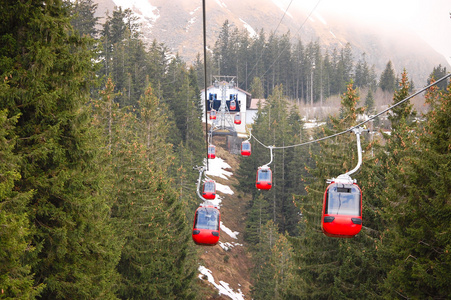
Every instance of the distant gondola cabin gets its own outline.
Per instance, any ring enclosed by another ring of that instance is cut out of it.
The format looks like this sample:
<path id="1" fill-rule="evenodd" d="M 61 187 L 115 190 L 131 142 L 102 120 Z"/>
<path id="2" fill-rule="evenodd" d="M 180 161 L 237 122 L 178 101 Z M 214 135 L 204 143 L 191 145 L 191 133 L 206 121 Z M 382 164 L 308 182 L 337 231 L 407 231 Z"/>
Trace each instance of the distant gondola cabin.
<path id="1" fill-rule="evenodd" d="M 240 113 L 236 113 L 234 118 L 234 122 L 235 124 L 240 125 L 241 123 L 241 117 Z"/>
<path id="2" fill-rule="evenodd" d="M 358 185 L 352 182 L 346 183 L 332 182 L 327 188 L 324 195 L 324 198 L 321 223 L 324 234 L 330 237 L 336 237 L 349 238 L 354 236 L 359 233 L 362 227 L 362 193 Z"/>
<path id="3" fill-rule="evenodd" d="M 217 115 L 217 111 L 213 109 L 210 111 L 210 120 L 215 120 Z"/>
<path id="4" fill-rule="evenodd" d="M 217 244 L 219 240 L 220 236 L 220 214 L 219 210 L 215 207 L 211 205 L 201 206 L 197 209 L 195 213 L 193 229 L 192 233 L 192 237 L 194 242 L 199 245 L 203 245 L 212 246 Z"/>
<path id="5" fill-rule="evenodd" d="M 272 188 L 272 173 L 270 168 L 265 166 L 266 167 L 259 167 L 257 171 L 256 181 L 256 185 L 257 189 L 264 190 L 268 190 Z"/>
<path id="6" fill-rule="evenodd" d="M 248 141 L 243 141 L 241 144 L 241 155 L 244 156 L 250 156 L 251 154 L 251 143 Z"/>
<path id="7" fill-rule="evenodd" d="M 208 148 L 208 159 L 214 159 L 216 157 L 215 153 L 216 151 L 216 147 L 213 145 L 209 145 Z"/>
<path id="8" fill-rule="evenodd" d="M 231 100 L 230 103 L 230 110 L 236 110 L 236 101 L 235 100 Z"/>
<path id="9" fill-rule="evenodd" d="M 206 180 L 203 185 L 203 191 L 202 196 L 206 199 L 215 199 L 216 195 L 216 185 L 214 180 Z"/>

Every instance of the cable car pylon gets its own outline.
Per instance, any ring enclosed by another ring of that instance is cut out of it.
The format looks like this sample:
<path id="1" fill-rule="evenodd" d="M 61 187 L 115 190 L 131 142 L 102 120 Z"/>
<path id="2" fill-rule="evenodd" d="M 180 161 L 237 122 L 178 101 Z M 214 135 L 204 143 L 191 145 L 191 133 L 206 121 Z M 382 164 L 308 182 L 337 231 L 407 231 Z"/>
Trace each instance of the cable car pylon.
<path id="1" fill-rule="evenodd" d="M 366 130 L 362 127 L 352 129 L 356 136 L 357 142 L 358 162 L 355 168 L 335 178 L 327 180 L 327 183 L 330 183 L 325 192 L 324 197 L 321 221 L 321 225 L 323 232 L 326 236 L 333 237 L 349 238 L 354 236 L 359 233 L 362 227 L 362 193 L 355 179 L 352 179 L 350 175 L 354 174 L 360 167 L 362 163 L 362 152 L 360 140 L 361 133 Z"/>

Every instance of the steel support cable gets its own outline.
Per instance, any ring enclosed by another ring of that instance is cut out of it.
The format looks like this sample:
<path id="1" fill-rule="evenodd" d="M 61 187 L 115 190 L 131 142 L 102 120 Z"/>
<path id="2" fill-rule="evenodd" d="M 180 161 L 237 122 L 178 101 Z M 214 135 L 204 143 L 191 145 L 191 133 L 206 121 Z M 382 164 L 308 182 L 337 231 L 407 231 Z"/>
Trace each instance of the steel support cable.
<path id="1" fill-rule="evenodd" d="M 451 73 L 444 76 L 438 80 L 424 87 L 413 94 L 398 102 L 384 110 L 364 121 L 344 131 L 328 136 L 310 141 L 298 144 L 286 146 L 266 146 L 261 142 L 253 135 L 250 136 L 253 138 L 265 148 L 282 149 L 291 148 L 295 147 L 302 146 L 318 142 L 331 138 L 350 132 L 374 119 L 392 109 L 407 101 L 428 89 L 446 79 L 451 77 Z"/>
<path id="2" fill-rule="evenodd" d="M 322 0 L 318 0 L 318 1 L 307 17 L 301 25 L 299 29 L 296 31 L 295 36 L 300 31 L 307 21 L 311 16 L 321 1 Z M 273 62 L 268 68 L 266 72 L 263 75 L 263 76 L 267 74 L 269 71 L 274 65 L 278 60 L 289 45 L 288 43 L 280 52 L 279 50 L 279 54 Z"/>
<path id="3" fill-rule="evenodd" d="M 206 0 L 202 0 L 203 20 L 203 44 L 204 66 L 204 91 L 205 97 L 205 124 L 206 144 L 207 158 L 206 167 L 207 171 L 209 169 L 208 156 L 209 143 L 208 136 L 208 121 L 207 114 L 208 110 L 207 107 L 208 103 L 207 94 L 207 51 L 206 46 L 207 48 L 206 41 Z"/>

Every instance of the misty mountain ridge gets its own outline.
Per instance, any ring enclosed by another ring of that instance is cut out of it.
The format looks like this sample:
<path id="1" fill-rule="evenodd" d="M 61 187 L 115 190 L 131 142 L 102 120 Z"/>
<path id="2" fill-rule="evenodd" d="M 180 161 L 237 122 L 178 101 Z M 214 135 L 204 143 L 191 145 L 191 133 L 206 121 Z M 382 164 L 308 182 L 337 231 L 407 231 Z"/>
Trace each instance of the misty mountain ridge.
<path id="1" fill-rule="evenodd" d="M 207 2 L 206 9 L 207 35 L 207 46 L 211 49 L 217 39 L 225 21 L 241 30 L 247 30 L 252 37 L 263 29 L 267 35 L 275 31 L 279 36 L 289 31 L 293 41 L 300 39 L 305 45 L 312 41 L 318 41 L 323 51 L 331 51 L 335 48 L 339 50 L 349 42 L 353 51 L 354 61 L 358 60 L 364 52 L 368 65 L 375 65 L 375 69 L 378 76 L 383 70 L 390 59 L 397 75 L 405 68 L 417 87 L 425 85 L 428 77 L 434 68 L 440 64 L 445 67 L 450 67 L 445 58 L 424 41 L 412 30 L 398 26 L 387 27 L 383 24 L 375 25 L 364 24 L 360 21 L 331 13 L 320 13 L 312 7 L 291 7 L 284 16 L 285 7 L 281 1 L 273 0 L 216 0 Z M 195 59 L 197 54 L 202 52 L 203 39 L 202 34 L 202 1 L 182 0 L 94 0 L 98 5 L 97 16 L 103 18 L 108 12 L 110 16 L 115 6 L 120 6 L 124 9 L 129 8 L 139 17 L 142 24 L 143 37 L 148 42 L 155 40 L 164 44 L 188 63 L 192 63 Z"/>

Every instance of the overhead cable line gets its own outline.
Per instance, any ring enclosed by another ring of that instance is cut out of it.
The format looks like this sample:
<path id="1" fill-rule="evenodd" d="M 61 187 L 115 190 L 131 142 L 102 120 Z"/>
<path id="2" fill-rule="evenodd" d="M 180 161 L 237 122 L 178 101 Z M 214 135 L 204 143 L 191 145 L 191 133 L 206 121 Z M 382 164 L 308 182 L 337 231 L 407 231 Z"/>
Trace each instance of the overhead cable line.
<path id="1" fill-rule="evenodd" d="M 372 120 L 407 101 L 421 93 L 433 86 L 450 77 L 451 77 L 451 73 L 444 76 L 438 80 L 424 87 L 418 91 L 404 99 L 391 106 L 375 115 L 372 116 L 366 120 L 348 129 L 338 133 L 328 136 L 310 141 L 298 144 L 286 146 L 267 146 L 258 140 L 255 136 L 251 134 L 252 137 L 265 148 L 280 149 L 292 148 L 295 147 L 302 146 L 322 141 L 350 132 L 357 128 L 358 128 Z"/>
<path id="2" fill-rule="evenodd" d="M 208 170 L 208 150 L 209 146 L 208 135 L 208 120 L 207 115 L 208 111 L 207 107 L 208 103 L 207 94 L 207 51 L 206 46 L 207 48 L 206 39 L 206 3 L 205 5 L 206 0 L 202 0 L 203 20 L 203 44 L 204 66 L 204 82 L 205 108 L 205 122 L 206 144 L 206 149 L 207 155 L 206 170 Z"/>
<path id="3" fill-rule="evenodd" d="M 321 0 L 318 0 L 318 1 L 311 11 L 307 17 L 301 25 L 299 29 L 296 31 L 295 36 L 300 31 L 307 21 L 311 16 L 318 6 L 320 4 Z M 268 68 L 267 70 L 263 75 L 263 76 L 267 74 L 269 71 L 271 69 L 281 56 L 282 54 L 287 48 L 289 44 L 287 44 L 280 52 L 279 50 L 279 54 L 273 62 Z"/>
<path id="4" fill-rule="evenodd" d="M 287 13 L 287 12 L 293 1 L 294 0 L 291 0 L 289 4 L 285 10 L 283 15 L 278 24 L 274 32 L 278 32 L 277 31 L 282 21 Z M 260 55 L 257 60 L 257 61 L 254 66 L 249 73 L 249 75 L 247 75 L 246 80 L 246 82 L 249 77 L 249 76 L 254 70 L 258 64 L 263 55 L 264 49 L 263 47 L 263 49 L 260 54 Z"/>

